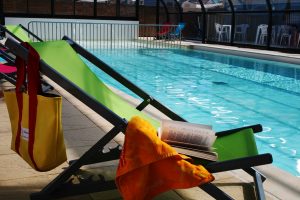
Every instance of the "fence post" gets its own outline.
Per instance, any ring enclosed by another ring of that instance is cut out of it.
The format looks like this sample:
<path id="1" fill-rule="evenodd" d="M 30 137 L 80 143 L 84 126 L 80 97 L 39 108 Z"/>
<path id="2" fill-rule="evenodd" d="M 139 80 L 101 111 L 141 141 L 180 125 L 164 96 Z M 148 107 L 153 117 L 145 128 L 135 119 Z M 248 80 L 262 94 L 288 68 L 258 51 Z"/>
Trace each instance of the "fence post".
<path id="1" fill-rule="evenodd" d="M 110 24 L 111 29 L 110 27 L 111 30 L 110 33 L 110 46 L 112 50 L 112 24 Z"/>
<path id="2" fill-rule="evenodd" d="M 73 27 L 73 22 L 71 22 L 71 36 L 72 40 L 74 40 L 73 35 L 73 30 L 74 32 Z"/>

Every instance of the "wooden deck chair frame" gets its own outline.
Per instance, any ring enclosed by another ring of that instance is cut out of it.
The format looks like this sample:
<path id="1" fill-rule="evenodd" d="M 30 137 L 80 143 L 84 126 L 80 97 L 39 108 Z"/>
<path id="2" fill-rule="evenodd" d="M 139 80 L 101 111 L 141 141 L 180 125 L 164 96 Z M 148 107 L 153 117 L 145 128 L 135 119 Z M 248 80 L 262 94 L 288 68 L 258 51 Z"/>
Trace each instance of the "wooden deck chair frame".
<path id="1" fill-rule="evenodd" d="M 107 144 L 119 133 L 124 132 L 127 125 L 127 121 L 119 116 L 95 99 L 87 94 L 75 84 L 68 80 L 62 75 L 41 60 L 41 72 L 59 85 L 100 115 L 114 126 L 114 127 L 98 141 L 78 159 L 70 162 L 70 165 L 52 181 L 40 191 L 31 195 L 31 200 L 40 199 L 50 199 L 68 196 L 111 190 L 116 188 L 115 181 L 107 181 L 103 180 L 99 181 L 88 180 L 78 184 L 72 184 L 69 180 L 71 176 L 75 174 L 82 166 L 106 161 L 119 159 L 120 151 L 118 147 L 107 152 L 102 152 L 103 148 Z M 105 72 L 134 92 L 144 100 L 135 108 L 142 111 L 146 106 L 150 104 L 172 119 L 175 120 L 186 121 L 142 90 L 90 53 L 70 39 L 66 37 L 62 38 L 67 41 L 75 51 Z M 272 154 L 258 154 L 260 155 L 219 162 L 210 162 L 204 166 L 212 173 L 220 172 L 238 169 L 242 169 L 251 175 L 254 179 L 256 193 L 257 199 L 265 199 L 262 183 L 266 178 L 252 167 L 272 163 Z M 223 200 L 232 198 L 213 184 L 209 183 L 199 187 L 214 198 Z M 6 45 L 14 54 L 19 56 L 26 60 L 28 51 L 15 41 L 8 39 Z M 253 125 L 255 126 L 244 127 L 217 133 L 217 137 L 221 137 L 233 133 L 246 128 L 252 128 L 254 133 L 262 130 L 261 125 Z"/>

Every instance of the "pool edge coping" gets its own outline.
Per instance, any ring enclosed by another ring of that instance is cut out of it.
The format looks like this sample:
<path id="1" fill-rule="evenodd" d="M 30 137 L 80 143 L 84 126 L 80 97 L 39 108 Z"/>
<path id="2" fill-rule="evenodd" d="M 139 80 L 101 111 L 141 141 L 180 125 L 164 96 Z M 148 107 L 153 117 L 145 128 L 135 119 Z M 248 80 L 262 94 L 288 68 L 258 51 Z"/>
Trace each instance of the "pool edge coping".
<path id="1" fill-rule="evenodd" d="M 281 52 L 264 50 L 256 49 L 242 48 L 234 46 L 226 46 L 206 44 L 202 44 L 187 42 L 183 42 L 182 45 L 185 48 L 199 50 L 208 51 L 218 53 L 237 56 L 247 57 L 271 61 L 300 65 L 300 59 L 300 54 L 290 54 Z"/>

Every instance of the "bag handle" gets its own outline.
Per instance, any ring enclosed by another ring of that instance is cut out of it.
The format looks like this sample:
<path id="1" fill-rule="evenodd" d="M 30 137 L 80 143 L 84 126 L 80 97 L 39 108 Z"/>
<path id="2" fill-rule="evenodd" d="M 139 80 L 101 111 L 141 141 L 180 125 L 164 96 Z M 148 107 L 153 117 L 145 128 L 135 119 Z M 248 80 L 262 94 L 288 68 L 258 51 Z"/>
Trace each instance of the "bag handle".
<path id="1" fill-rule="evenodd" d="M 16 152 L 20 155 L 19 148 L 20 144 L 21 128 L 22 115 L 23 105 L 23 98 L 22 94 L 23 90 L 26 90 L 26 72 L 26 68 L 24 60 L 23 60 L 18 56 L 16 57 L 15 66 L 17 67 L 17 71 L 16 90 L 16 95 L 18 107 L 19 112 L 18 125 L 15 143 L 15 148 Z"/>
<path id="2" fill-rule="evenodd" d="M 22 43 L 23 46 L 28 49 L 28 53 L 27 72 L 26 69 L 26 65 L 25 61 L 18 56 L 16 60 L 17 72 L 17 77 L 16 92 L 19 111 L 18 131 L 15 143 L 15 148 L 18 154 L 20 154 L 19 152 L 21 132 L 22 111 L 23 107 L 23 96 L 22 85 L 26 87 L 26 83 L 25 79 L 27 74 L 28 84 L 27 89 L 29 97 L 29 125 L 28 152 L 34 166 L 37 171 L 38 168 L 35 162 L 33 154 L 33 149 L 35 137 L 35 130 L 37 110 L 37 106 L 38 102 L 37 99 L 37 95 L 42 91 L 41 87 L 41 83 L 39 71 L 39 67 L 40 57 L 36 50 L 27 43 Z"/>

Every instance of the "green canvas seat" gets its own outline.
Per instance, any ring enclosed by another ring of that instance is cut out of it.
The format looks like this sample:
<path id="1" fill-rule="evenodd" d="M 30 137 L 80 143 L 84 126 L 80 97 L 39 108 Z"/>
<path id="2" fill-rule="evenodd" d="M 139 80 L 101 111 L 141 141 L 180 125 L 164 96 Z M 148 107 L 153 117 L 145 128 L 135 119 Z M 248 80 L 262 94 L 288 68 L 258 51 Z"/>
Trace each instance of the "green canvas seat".
<path id="1" fill-rule="evenodd" d="M 217 149 L 216 150 L 218 154 L 218 159 L 219 161 L 223 161 L 232 159 L 241 158 L 247 156 L 251 156 L 258 155 L 258 152 L 253 132 L 254 131 L 250 128 L 251 129 L 246 129 L 242 130 L 230 135 L 222 137 L 218 137 L 213 145 L 213 147 Z"/>
<path id="2" fill-rule="evenodd" d="M 94 184 L 87 182 L 81 184 L 73 185 L 67 180 L 78 171 L 81 166 L 119 158 L 120 150 L 116 149 L 106 153 L 101 152 L 102 148 L 120 132 L 124 132 L 128 120 L 133 116 L 139 116 L 147 120 L 156 127 L 160 125 L 159 121 L 140 111 L 150 104 L 174 120 L 184 120 L 137 87 L 112 69 L 104 63 L 78 45 L 72 40 L 65 38 L 66 41 L 55 41 L 30 43 L 39 53 L 42 60 L 41 65 L 41 72 L 57 83 L 100 115 L 115 126 L 82 156 L 77 160 L 71 162 L 70 166 L 66 169 L 41 191 L 32 195 L 31 199 L 41 199 L 53 197 L 59 197 L 93 192 L 111 189 L 115 187 L 114 181 L 97 182 Z M 255 126 L 253 127 L 244 127 L 217 133 L 218 136 L 214 145 L 220 157 L 220 162 L 210 162 L 204 166 L 213 173 L 237 169 L 243 169 L 254 177 L 257 190 L 257 195 L 259 199 L 264 199 L 262 184 L 263 176 L 251 167 L 271 163 L 273 157 L 269 154 L 258 154 L 253 134 L 256 130 Z M 137 93 L 145 100 L 135 108 L 108 88 L 92 71 L 83 61 L 80 57 L 80 55 L 84 57 L 117 80 Z M 201 188 L 213 197 L 217 199 L 233 199 L 211 183 L 200 186 Z M 6 44 L 8 48 L 12 49 L 14 53 L 26 59 L 26 51 L 18 44 L 12 40 L 8 40 Z"/>
<path id="3" fill-rule="evenodd" d="M 64 76 L 75 84 L 88 94 L 104 105 L 112 111 L 123 118 L 129 120 L 136 115 L 141 117 L 149 121 L 153 125 L 158 128 L 159 122 L 151 118 L 147 115 L 139 111 L 126 102 L 120 97 L 110 90 L 83 61 L 78 55 L 66 41 L 52 41 L 50 42 L 45 42 L 41 43 L 39 42 L 30 44 L 39 52 L 41 58 L 49 65 L 53 67 L 56 71 Z"/>

